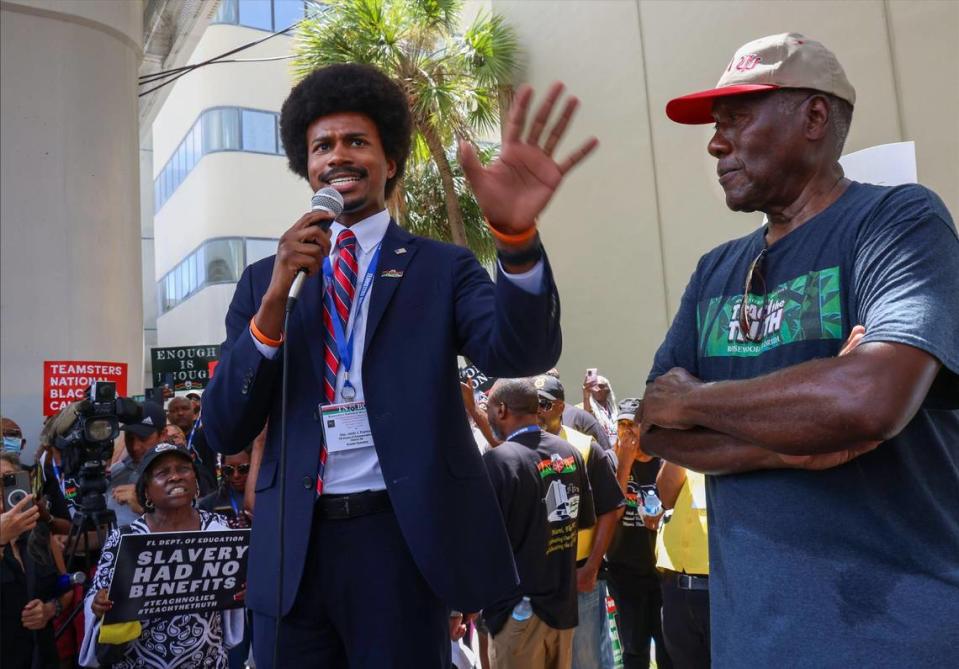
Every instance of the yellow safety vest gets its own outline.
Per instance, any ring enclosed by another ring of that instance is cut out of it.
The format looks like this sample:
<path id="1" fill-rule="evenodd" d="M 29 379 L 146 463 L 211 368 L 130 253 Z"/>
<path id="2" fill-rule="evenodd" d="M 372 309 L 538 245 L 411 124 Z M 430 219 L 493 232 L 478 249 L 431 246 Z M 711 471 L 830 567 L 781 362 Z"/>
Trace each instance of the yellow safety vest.
<path id="1" fill-rule="evenodd" d="M 687 470 L 687 477 L 676 500 L 671 519 L 662 526 L 657 541 L 657 567 L 688 574 L 709 575 L 709 563 L 707 513 L 705 506 L 705 478 L 703 474 Z M 700 500 L 700 504 L 694 504 L 694 495 Z"/>
<path id="2" fill-rule="evenodd" d="M 590 446 L 593 440 L 590 436 L 577 431 L 565 426 L 562 426 L 558 436 L 569 443 L 580 452 L 585 466 L 588 461 L 591 450 Z M 593 546 L 595 524 L 594 527 L 580 530 L 577 536 L 577 562 L 588 558 Z"/>

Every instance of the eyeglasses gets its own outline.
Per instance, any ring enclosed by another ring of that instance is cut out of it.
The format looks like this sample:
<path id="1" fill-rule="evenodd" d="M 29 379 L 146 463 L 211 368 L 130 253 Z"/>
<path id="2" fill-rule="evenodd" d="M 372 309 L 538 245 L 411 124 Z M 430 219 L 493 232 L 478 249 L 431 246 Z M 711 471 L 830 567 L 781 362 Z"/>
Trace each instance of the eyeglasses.
<path id="1" fill-rule="evenodd" d="M 751 264 L 745 282 L 738 318 L 740 330 L 745 340 L 757 343 L 761 341 L 763 336 L 761 324 L 766 304 L 766 284 L 761 269 L 762 262 L 767 254 L 768 249 L 764 246 Z M 763 299 L 762 307 L 756 312 L 757 318 L 751 322 L 749 315 L 749 293 L 755 276 L 761 284 L 761 291 Z M 760 322 L 756 337 L 752 336 L 751 331 L 752 325 Z"/>
<path id="2" fill-rule="evenodd" d="M 250 469 L 250 464 L 241 464 L 235 467 L 230 465 L 226 465 L 221 468 L 222 473 L 226 477 L 231 477 L 236 470 L 242 475 L 248 474 Z"/>
<path id="3" fill-rule="evenodd" d="M 551 411 L 554 405 L 553 401 L 543 398 L 539 398 L 538 402 L 539 408 L 545 411 Z"/>

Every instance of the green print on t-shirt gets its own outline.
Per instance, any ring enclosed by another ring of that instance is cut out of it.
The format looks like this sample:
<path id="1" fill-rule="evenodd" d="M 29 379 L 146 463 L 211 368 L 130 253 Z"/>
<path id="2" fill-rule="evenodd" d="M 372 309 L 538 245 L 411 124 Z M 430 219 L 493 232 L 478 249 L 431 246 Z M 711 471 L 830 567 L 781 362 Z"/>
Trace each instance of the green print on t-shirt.
<path id="1" fill-rule="evenodd" d="M 713 297 L 700 303 L 697 310 L 697 328 L 700 333 L 700 349 L 705 357 L 752 357 L 782 345 L 804 340 L 842 338 L 842 315 L 839 266 L 836 266 L 804 274 L 783 283 L 768 292 L 765 296 L 750 293 L 747 308 L 753 339 L 762 333 L 760 342 L 746 341 L 739 324 L 739 312 L 743 296 Z"/>

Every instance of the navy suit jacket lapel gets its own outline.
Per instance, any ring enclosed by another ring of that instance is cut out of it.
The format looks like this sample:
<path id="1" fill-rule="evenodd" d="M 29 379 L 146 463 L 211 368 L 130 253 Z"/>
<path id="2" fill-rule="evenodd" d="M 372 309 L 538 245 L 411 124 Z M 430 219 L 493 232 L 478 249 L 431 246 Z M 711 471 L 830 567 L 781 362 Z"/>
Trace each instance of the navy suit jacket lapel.
<path id="1" fill-rule="evenodd" d="M 378 265 L 371 292 L 366 326 L 364 352 L 369 349 L 369 345 L 386 310 L 399 284 L 403 279 L 403 275 L 417 248 L 414 237 L 391 220 L 382 243 Z M 405 250 L 397 253 L 401 249 Z"/>

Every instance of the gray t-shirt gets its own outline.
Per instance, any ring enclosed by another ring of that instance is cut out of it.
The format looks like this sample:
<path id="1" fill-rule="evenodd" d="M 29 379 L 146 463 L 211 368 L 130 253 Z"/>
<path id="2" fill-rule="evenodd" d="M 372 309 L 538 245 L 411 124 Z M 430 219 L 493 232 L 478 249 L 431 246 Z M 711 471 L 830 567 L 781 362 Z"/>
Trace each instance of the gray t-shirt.
<path id="1" fill-rule="evenodd" d="M 105 495 L 107 504 L 107 508 L 115 512 L 118 526 L 130 525 L 141 515 L 132 510 L 129 505 L 116 502 L 111 492 L 118 486 L 129 484 L 135 485 L 137 480 L 137 468 L 128 455 L 127 457 L 111 466 L 109 486 Z"/>
<path id="2" fill-rule="evenodd" d="M 717 667 L 771 667 L 784 663 L 807 667 L 937 667 L 954 665 L 959 597 L 959 240 L 951 217 L 936 194 L 916 184 L 892 188 L 853 183 L 836 203 L 770 247 L 762 267 L 767 293 L 749 299 L 764 334 L 760 344 L 744 341 L 737 320 L 744 278 L 763 244 L 763 229 L 718 247 L 701 258 L 667 336 L 656 356 L 650 380 L 678 365 L 705 381 L 751 378 L 816 358 L 835 357 L 853 326 L 865 325 L 865 342 L 896 342 L 924 350 L 942 362 L 941 371 L 917 414 L 900 434 L 845 466 L 821 472 L 778 470 L 708 478 L 712 664 Z"/>

